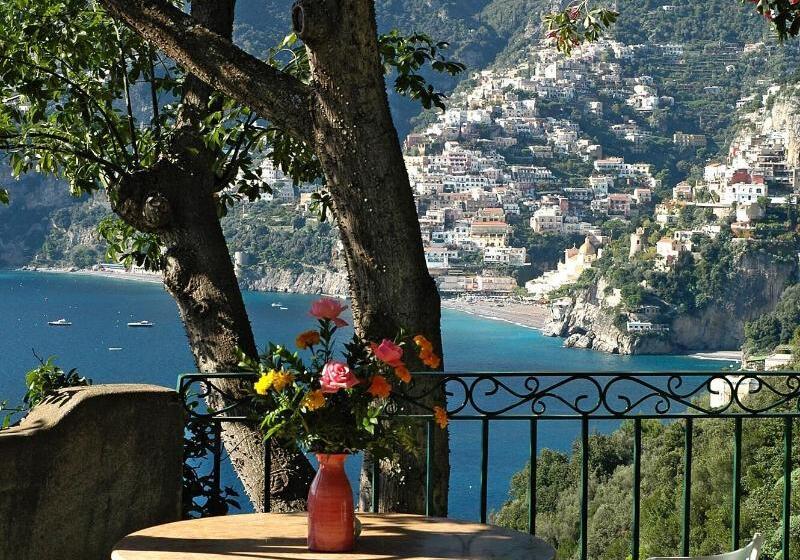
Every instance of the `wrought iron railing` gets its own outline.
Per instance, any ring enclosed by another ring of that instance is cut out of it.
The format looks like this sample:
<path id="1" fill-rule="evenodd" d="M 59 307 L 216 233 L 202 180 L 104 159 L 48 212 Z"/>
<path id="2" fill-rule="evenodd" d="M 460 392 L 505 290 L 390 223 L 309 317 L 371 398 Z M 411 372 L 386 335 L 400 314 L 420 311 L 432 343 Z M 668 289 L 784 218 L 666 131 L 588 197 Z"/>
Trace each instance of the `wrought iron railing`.
<path id="1" fill-rule="evenodd" d="M 633 490 L 630 552 L 633 559 L 640 558 L 641 476 L 642 452 L 642 420 L 657 419 L 683 422 L 684 433 L 681 532 L 682 555 L 688 556 L 690 544 L 692 486 L 693 430 L 695 423 L 710 418 L 729 419 L 733 424 L 731 529 L 733 549 L 740 546 L 742 442 L 742 422 L 747 419 L 770 418 L 783 420 L 782 560 L 790 560 L 790 519 L 793 423 L 800 415 L 800 372 L 756 372 L 604 373 L 482 373 L 415 374 L 435 378 L 435 384 L 411 384 L 397 397 L 398 401 L 421 403 L 429 395 L 444 388 L 448 397 L 449 420 L 480 422 L 480 521 L 487 521 L 488 499 L 490 421 L 527 421 L 529 430 L 528 531 L 535 534 L 536 526 L 538 440 L 542 422 L 571 420 L 580 424 L 580 528 L 579 551 L 581 560 L 588 560 L 589 468 L 590 423 L 603 420 L 631 420 L 633 424 Z M 185 400 L 190 393 L 201 398 L 222 390 L 217 383 L 223 379 L 248 379 L 248 374 L 185 374 L 179 378 L 178 389 Z M 229 407 L 215 412 L 187 409 L 195 421 L 205 420 L 214 425 L 218 443 L 221 425 L 227 422 L 249 422 L 251 418 L 231 414 L 241 403 L 231 398 Z M 432 414 L 409 415 L 427 424 L 426 508 L 432 503 L 433 484 L 430 452 L 436 431 Z M 213 467 L 219 485 L 221 446 L 216 444 Z M 269 504 L 269 482 L 265 486 L 265 503 Z M 377 472 L 373 472 L 373 488 L 377 488 Z M 269 471 L 269 455 L 265 453 L 265 467 Z M 376 491 L 371 507 L 376 508 Z"/>

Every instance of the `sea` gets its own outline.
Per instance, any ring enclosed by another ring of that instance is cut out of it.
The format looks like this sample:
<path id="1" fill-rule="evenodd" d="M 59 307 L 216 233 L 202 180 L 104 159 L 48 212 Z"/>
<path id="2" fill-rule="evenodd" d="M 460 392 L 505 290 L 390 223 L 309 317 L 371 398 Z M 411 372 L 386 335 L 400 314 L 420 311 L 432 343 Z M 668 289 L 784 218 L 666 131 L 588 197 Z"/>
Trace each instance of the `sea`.
<path id="1" fill-rule="evenodd" d="M 84 275 L 0 270 L 0 401 L 18 402 L 25 390 L 24 373 L 37 365 L 37 359 L 53 356 L 62 369 L 74 368 L 97 383 L 150 383 L 174 388 L 178 375 L 195 369 L 175 303 L 159 284 Z M 462 372 L 611 372 L 717 371 L 733 363 L 698 359 L 686 356 L 621 356 L 562 347 L 562 340 L 542 335 L 538 330 L 443 309 L 442 327 L 447 370 Z M 479 517 L 480 489 L 480 422 L 451 422 L 451 455 L 450 517 L 475 520 Z M 263 346 L 269 341 L 291 344 L 298 332 L 314 326 L 306 310 L 317 296 L 276 293 L 245 292 L 245 300 L 258 345 Z M 488 508 L 496 511 L 507 498 L 511 476 L 524 466 L 529 457 L 527 421 L 490 422 Z M 540 422 L 538 451 L 547 448 L 569 453 L 578 432 L 578 422 L 567 421 Z M 609 432 L 619 424 L 611 421 L 592 421 L 592 431 Z M 154 328 L 129 328 L 126 323 L 143 320 L 154 322 Z M 47 322 L 63 318 L 74 323 L 71 327 L 48 327 Z M 357 481 L 358 457 L 349 460 L 352 481 Z M 224 471 L 233 479 L 230 468 Z"/>

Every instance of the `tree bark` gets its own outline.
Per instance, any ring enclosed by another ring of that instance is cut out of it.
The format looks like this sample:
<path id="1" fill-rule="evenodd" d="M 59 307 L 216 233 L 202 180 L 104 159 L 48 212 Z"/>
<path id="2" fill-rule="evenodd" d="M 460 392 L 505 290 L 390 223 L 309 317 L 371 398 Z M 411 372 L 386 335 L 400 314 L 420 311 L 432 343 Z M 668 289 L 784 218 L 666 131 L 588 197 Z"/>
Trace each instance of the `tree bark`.
<path id="1" fill-rule="evenodd" d="M 428 337 L 441 355 L 440 303 L 435 284 L 427 271 L 416 210 L 397 135 L 390 114 L 377 42 L 374 0 L 300 0 L 293 5 L 292 23 L 307 47 L 312 69 L 312 81 L 309 87 L 248 55 L 225 38 L 197 24 L 195 20 L 162 0 L 100 0 L 109 10 L 186 67 L 202 80 L 244 104 L 314 148 L 323 167 L 339 223 L 350 280 L 357 333 L 372 340 L 395 336 L 399 328 Z M 424 511 L 424 465 L 419 456 L 404 456 L 399 465 L 383 465 L 381 510 Z M 435 488 L 431 511 L 437 514 L 446 513 L 449 467 L 447 432 L 436 436 L 433 463 Z M 443 390 L 433 394 L 427 405 L 444 404 Z M 417 433 L 420 450 L 424 441 L 424 428 Z M 420 363 L 410 360 L 409 368 L 420 369 Z M 361 503 L 369 500 L 369 485 Z"/>
<path id="2" fill-rule="evenodd" d="M 198 131 L 200 120 L 208 111 L 212 88 L 193 75 L 187 75 L 182 95 L 182 111 L 176 124 L 176 132 L 166 155 L 153 167 L 124 178 L 117 190 L 116 212 L 137 229 L 158 233 L 166 248 L 164 276 L 165 287 L 176 301 L 198 370 L 205 373 L 235 371 L 239 360 L 237 349 L 254 358 L 258 354 L 252 330 L 217 213 L 214 193 L 220 187 L 212 167 L 217 155 L 206 150 Z M 254 427 L 233 423 L 224 425 L 222 436 L 232 463 L 256 511 L 264 511 L 264 442 L 262 433 Z M 304 456 L 272 446 L 271 509 L 278 511 L 304 510 L 308 486 L 315 473 Z M 192 16 L 218 34 L 229 37 L 232 31 L 234 0 L 193 0 Z M 252 384 L 247 382 L 217 381 L 216 385 L 230 394 L 242 396 L 252 393 Z M 226 404 L 220 397 L 212 397 L 208 405 L 220 409 Z"/>
<path id="3" fill-rule="evenodd" d="M 357 332 L 368 340 L 392 339 L 401 328 L 413 334 L 424 333 L 441 355 L 440 302 L 436 285 L 427 270 L 416 208 L 396 130 L 391 117 L 378 47 L 373 0 L 298 0 L 293 7 L 293 26 L 308 48 L 315 98 L 313 145 L 325 172 L 345 252 Z M 381 510 L 423 512 L 425 502 L 424 455 L 405 454 L 398 465 L 382 463 L 380 506 Z M 446 514 L 449 462 L 447 432 L 442 432 L 434 440 L 434 499 L 431 509 L 436 514 Z M 362 477 L 362 509 L 369 503 L 371 491 L 365 473 Z M 416 437 L 420 450 L 424 449 L 425 429 L 421 425 Z M 443 404 L 444 396 L 440 391 L 428 404 Z M 409 367 L 419 370 L 422 364 L 416 359 L 409 361 Z"/>

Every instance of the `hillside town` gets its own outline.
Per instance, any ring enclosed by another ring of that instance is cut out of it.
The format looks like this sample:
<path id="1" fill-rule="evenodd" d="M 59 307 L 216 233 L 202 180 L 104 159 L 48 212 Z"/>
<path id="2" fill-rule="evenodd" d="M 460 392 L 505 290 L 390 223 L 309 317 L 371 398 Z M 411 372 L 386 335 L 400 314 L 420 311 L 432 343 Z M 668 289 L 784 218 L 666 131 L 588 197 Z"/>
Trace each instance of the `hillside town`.
<path id="1" fill-rule="evenodd" d="M 427 263 L 443 294 L 524 295 L 537 301 L 546 301 L 551 293 L 574 282 L 601 257 L 608 239 L 600 226 L 609 219 L 627 222 L 646 215 L 663 227 L 664 235 L 651 249 L 641 231 L 631 235 L 630 258 L 647 249 L 655 250 L 654 266 L 667 270 L 685 250 L 691 253 L 698 236 L 715 237 L 727 219 L 736 238 L 743 240 L 753 237 L 757 223 L 765 217 L 768 204 L 797 204 L 798 170 L 787 162 L 788 131 L 740 134 L 726 159 L 706 163 L 702 178 L 678 183 L 671 188 L 672 197 L 655 194 L 669 192 L 670 185 L 662 185 L 651 164 L 608 155 L 619 151 L 617 145 L 598 145 L 576 119 L 549 116 L 552 103 L 579 107 L 581 115 L 602 116 L 610 98 L 641 115 L 671 108 L 676 100 L 666 92 L 658 91 L 651 76 L 625 74 L 626 62 L 655 49 L 668 58 L 684 54 L 680 45 L 623 45 L 610 39 L 578 48 L 571 58 L 563 58 L 545 43 L 532 47 L 528 59 L 506 69 L 485 70 L 473 76 L 472 86 L 453 97 L 446 113 L 405 140 L 405 158 L 417 202 Z M 508 271 L 530 265 L 525 247 L 513 245 L 511 220 L 521 217 L 534 234 L 578 234 L 584 242 L 565 249 L 558 266 L 527 282 L 523 291 Z M 649 133 L 633 120 L 609 126 L 615 138 L 635 153 Z M 689 207 L 707 209 L 710 220 L 691 229 L 678 228 L 678 216 Z M 704 148 L 707 142 L 705 135 L 676 132 L 671 139 L 676 150 Z M 577 179 L 563 172 L 565 160 L 589 171 Z M 764 100 L 778 93 L 778 87 L 764 93 Z M 748 44 L 741 53 L 758 48 Z M 633 329 L 646 328 L 634 321 Z"/>

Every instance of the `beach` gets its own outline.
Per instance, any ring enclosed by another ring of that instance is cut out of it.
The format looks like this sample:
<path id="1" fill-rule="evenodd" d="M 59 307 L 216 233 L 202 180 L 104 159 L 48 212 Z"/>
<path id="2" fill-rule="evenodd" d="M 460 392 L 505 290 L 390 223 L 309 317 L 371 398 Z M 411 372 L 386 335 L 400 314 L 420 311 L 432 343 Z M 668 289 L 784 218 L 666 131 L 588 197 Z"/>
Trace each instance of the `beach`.
<path id="1" fill-rule="evenodd" d="M 161 273 L 157 272 L 134 272 L 122 270 L 108 269 L 82 269 L 70 268 L 48 267 L 38 267 L 28 266 L 17 269 L 21 271 L 78 275 L 118 279 L 123 280 L 161 284 L 163 282 Z"/>
<path id="2" fill-rule="evenodd" d="M 470 297 L 471 298 L 442 298 L 442 308 L 454 310 L 487 319 L 501 321 L 528 328 L 541 330 L 550 317 L 550 313 L 547 306 L 541 304 L 527 303 L 511 300 Z"/>
<path id="3" fill-rule="evenodd" d="M 729 361 L 742 362 L 742 352 L 739 350 L 732 350 L 730 351 L 725 351 L 703 352 L 690 354 L 690 357 L 698 359 L 708 360 Z"/>

